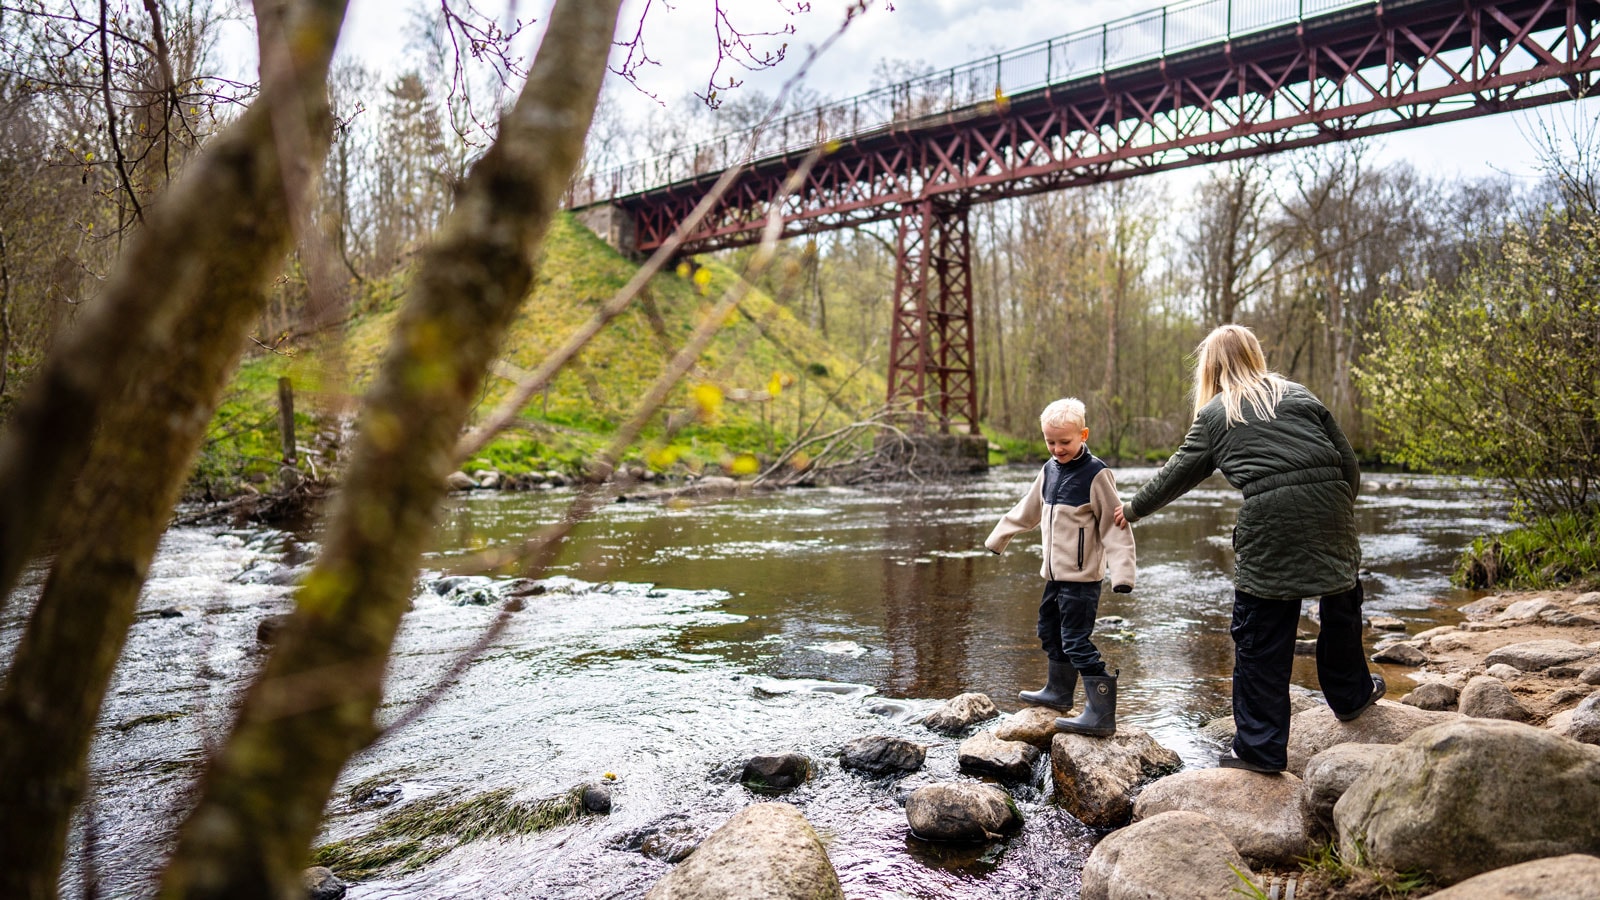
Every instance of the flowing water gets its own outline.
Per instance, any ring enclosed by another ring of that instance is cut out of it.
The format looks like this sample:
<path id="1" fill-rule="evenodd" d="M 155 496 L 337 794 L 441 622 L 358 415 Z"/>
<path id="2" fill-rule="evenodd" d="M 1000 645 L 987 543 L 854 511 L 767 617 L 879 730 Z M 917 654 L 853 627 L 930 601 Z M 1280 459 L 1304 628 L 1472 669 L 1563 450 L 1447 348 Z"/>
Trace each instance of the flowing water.
<path id="1" fill-rule="evenodd" d="M 613 503 L 582 527 L 538 594 L 430 712 L 351 762 L 329 807 L 325 841 L 359 837 L 412 800 L 512 789 L 526 801 L 556 797 L 575 785 L 614 775 L 614 810 L 536 835 L 469 842 L 416 870 L 369 879 L 350 888 L 352 898 L 637 898 L 671 865 L 639 848 L 687 845 L 757 798 L 736 781 L 741 764 L 753 754 L 797 750 L 816 761 L 818 776 L 787 796 L 820 832 L 849 898 L 1072 897 L 1095 834 L 1049 803 L 1047 765 L 1039 766 L 1039 788 L 1015 790 L 1027 825 L 1006 843 L 968 849 L 930 846 L 909 835 L 894 780 L 870 780 L 838 767 L 838 746 L 864 734 L 894 734 L 928 746 L 927 768 L 912 783 L 957 777 L 957 742 L 912 723 L 940 700 L 968 690 L 988 693 L 1005 712 L 1017 709 L 1016 691 L 1041 684 L 1045 662 L 1034 634 L 1040 558 L 1036 533 L 1021 535 L 1000 558 L 980 546 L 992 525 L 1029 484 L 1034 468 L 1005 468 L 969 480 L 867 489 L 799 490 L 702 505 Z M 145 894 L 207 746 L 224 734 L 231 702 L 261 658 L 253 632 L 262 616 L 289 609 L 289 587 L 256 583 L 302 561 L 304 544 L 282 533 L 176 529 L 165 538 L 105 710 L 94 751 L 93 816 L 79 823 L 67 887 L 77 890 L 89 858 L 110 897 Z M 1121 675 L 1119 721 L 1142 726 L 1192 765 L 1212 765 L 1216 750 L 1198 726 L 1228 707 L 1231 529 L 1238 495 L 1216 478 L 1136 528 L 1140 582 L 1132 595 L 1104 594 L 1096 642 Z M 1412 632 L 1458 619 L 1447 573 L 1470 538 L 1502 527 L 1504 507 L 1487 485 L 1467 479 L 1372 474 L 1359 504 L 1369 611 L 1401 617 Z M 474 549 L 519 538 L 558 518 L 570 493 L 556 491 L 454 496 L 392 659 L 387 718 L 425 693 L 495 617 L 495 607 L 507 581 L 438 579 Z M 0 622 L 0 660 L 14 648 L 26 604 L 12 604 Z M 1150 468 L 1115 472 L 1126 495 L 1154 473 Z M 357 785 L 380 788 L 385 807 L 351 799 Z M 1300 658 L 1294 680 L 1315 689 L 1310 660 Z M 1394 697 L 1407 688 L 1398 671 L 1389 673 Z"/>

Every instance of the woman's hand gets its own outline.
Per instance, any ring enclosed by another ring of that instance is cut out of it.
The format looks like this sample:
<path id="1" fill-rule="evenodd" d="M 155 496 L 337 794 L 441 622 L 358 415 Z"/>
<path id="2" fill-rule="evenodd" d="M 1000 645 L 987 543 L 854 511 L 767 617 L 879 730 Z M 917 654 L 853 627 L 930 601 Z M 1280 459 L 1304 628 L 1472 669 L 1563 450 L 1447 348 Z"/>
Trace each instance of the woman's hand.
<path id="1" fill-rule="evenodd" d="M 1116 524 L 1120 527 L 1125 529 L 1129 527 L 1124 514 L 1124 506 L 1120 504 L 1113 510 L 1113 517 Z"/>

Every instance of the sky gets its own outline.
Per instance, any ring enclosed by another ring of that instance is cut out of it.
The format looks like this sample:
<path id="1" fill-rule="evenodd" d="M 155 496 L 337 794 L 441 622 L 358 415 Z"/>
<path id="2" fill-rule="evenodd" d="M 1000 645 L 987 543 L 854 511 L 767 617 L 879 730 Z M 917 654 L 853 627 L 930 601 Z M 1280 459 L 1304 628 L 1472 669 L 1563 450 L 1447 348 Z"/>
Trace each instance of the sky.
<path id="1" fill-rule="evenodd" d="M 942 69 L 1109 21 L 1161 4 L 1102 0 L 876 0 L 813 65 L 804 85 L 827 98 L 843 98 L 869 90 L 880 67 L 919 63 Z M 1502 173 L 1529 179 L 1537 177 L 1537 156 L 1532 137 L 1547 127 L 1563 133 L 1600 117 L 1600 97 L 1584 101 L 1425 127 L 1369 139 L 1378 161 L 1408 161 L 1430 175 L 1476 177 Z M 630 32 L 646 9 L 645 49 L 662 64 L 642 69 L 638 81 L 663 103 L 673 107 L 692 92 L 704 92 L 715 61 L 714 0 L 625 0 L 620 31 Z M 793 75 L 811 49 L 837 31 L 851 0 L 722 0 L 737 26 L 752 31 L 794 27 L 793 35 L 764 39 L 769 49 L 786 40 L 789 45 L 784 62 L 760 73 L 724 67 L 745 82 L 740 88 L 720 90 L 725 99 L 753 90 L 772 96 Z M 402 65 L 406 16 L 395 12 L 400 0 L 352 0 L 340 51 L 382 71 Z M 506 17 L 538 20 L 527 30 L 520 49 L 530 57 L 551 0 L 476 0 L 477 8 Z M 612 75 L 606 95 L 630 115 L 640 115 L 657 103 Z"/>

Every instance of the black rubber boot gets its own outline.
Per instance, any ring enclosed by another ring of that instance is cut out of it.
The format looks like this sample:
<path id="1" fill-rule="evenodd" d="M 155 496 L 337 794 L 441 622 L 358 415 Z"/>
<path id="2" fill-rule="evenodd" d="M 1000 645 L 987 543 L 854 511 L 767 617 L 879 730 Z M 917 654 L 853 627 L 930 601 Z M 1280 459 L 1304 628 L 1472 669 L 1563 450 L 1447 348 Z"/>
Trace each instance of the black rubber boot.
<path id="1" fill-rule="evenodd" d="M 1058 731 L 1099 737 L 1110 736 L 1115 733 L 1115 714 L 1117 690 L 1117 673 L 1105 676 L 1083 676 L 1086 696 L 1085 708 L 1078 716 L 1071 718 L 1057 718 L 1054 723 Z"/>
<path id="2" fill-rule="evenodd" d="M 1021 691 L 1018 697 L 1026 704 L 1050 707 L 1062 710 L 1071 710 L 1078 679 L 1078 672 L 1068 661 L 1049 660 L 1047 684 L 1039 691 Z"/>

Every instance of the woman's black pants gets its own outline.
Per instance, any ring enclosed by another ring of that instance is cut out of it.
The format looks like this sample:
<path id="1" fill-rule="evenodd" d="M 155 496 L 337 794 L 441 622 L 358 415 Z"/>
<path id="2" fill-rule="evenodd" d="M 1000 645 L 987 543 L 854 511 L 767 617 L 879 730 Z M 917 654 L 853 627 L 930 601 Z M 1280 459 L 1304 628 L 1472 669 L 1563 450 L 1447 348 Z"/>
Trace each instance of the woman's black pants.
<path id="1" fill-rule="evenodd" d="M 1233 682 L 1234 752 L 1240 758 L 1275 768 L 1286 767 L 1290 717 L 1289 690 L 1301 601 L 1263 598 L 1236 589 L 1231 632 L 1236 647 Z M 1330 707 L 1337 713 L 1352 711 L 1367 701 L 1373 688 L 1362 645 L 1362 588 L 1358 582 L 1352 589 L 1320 598 L 1321 629 L 1317 639 L 1316 660 L 1319 682 Z"/>

